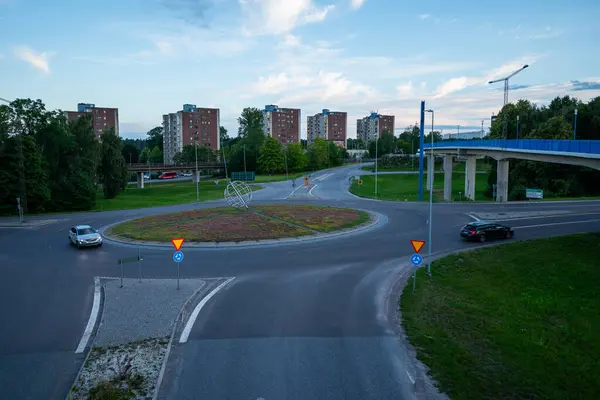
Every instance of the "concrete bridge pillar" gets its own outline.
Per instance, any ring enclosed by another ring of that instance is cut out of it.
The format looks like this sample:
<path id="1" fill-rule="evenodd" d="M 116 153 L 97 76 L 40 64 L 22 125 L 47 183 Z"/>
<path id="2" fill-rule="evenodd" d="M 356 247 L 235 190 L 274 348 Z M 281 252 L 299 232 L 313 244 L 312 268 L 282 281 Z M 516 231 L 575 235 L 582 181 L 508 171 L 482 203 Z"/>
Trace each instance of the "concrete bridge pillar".
<path id="1" fill-rule="evenodd" d="M 505 160 L 498 160 L 497 165 L 497 176 L 496 199 L 497 202 L 508 202 L 508 188 L 509 166 L 509 160 L 503 159 Z"/>
<path id="2" fill-rule="evenodd" d="M 429 154 L 427 154 L 427 173 L 426 188 L 427 190 L 431 190 L 431 186 L 433 181 L 434 181 L 434 170 L 435 160 L 433 155 Z"/>
<path id="3" fill-rule="evenodd" d="M 453 163 L 453 155 L 444 155 L 444 162 L 443 166 L 444 170 L 444 201 L 452 201 L 452 185 Z"/>
<path id="4" fill-rule="evenodd" d="M 475 200 L 475 188 L 476 166 L 476 156 L 467 156 L 465 166 L 465 198 L 469 200 Z"/>
<path id="5" fill-rule="evenodd" d="M 144 188 L 144 173 L 142 172 L 138 172 L 136 173 L 137 177 L 137 188 L 142 189 L 140 188 Z"/>

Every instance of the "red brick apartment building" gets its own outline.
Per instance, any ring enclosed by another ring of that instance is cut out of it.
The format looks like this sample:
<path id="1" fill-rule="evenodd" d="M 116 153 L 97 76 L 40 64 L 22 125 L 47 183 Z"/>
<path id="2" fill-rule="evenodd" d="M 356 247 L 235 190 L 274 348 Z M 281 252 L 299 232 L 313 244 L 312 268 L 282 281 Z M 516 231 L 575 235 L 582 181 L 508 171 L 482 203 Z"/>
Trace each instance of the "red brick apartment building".
<path id="1" fill-rule="evenodd" d="M 96 107 L 95 104 L 83 103 L 78 103 L 77 111 L 66 111 L 67 118 L 72 121 L 82 116 L 91 114 L 92 118 L 92 125 L 95 136 L 98 138 L 103 134 L 106 129 L 113 128 L 117 136 L 119 135 L 119 129 L 118 108 L 114 108 Z"/>
<path id="2" fill-rule="evenodd" d="M 287 108 L 281 108 L 276 105 L 267 105 L 263 111 L 263 123 L 265 135 L 273 137 L 278 140 L 283 144 L 296 143 L 300 141 L 301 113 L 301 109 Z"/>
<path id="3" fill-rule="evenodd" d="M 163 147 L 164 163 L 171 164 L 176 153 L 182 151 L 184 145 L 193 144 L 198 143 L 199 146 L 204 146 L 209 147 L 214 151 L 218 151 L 220 147 L 219 129 L 220 125 L 220 113 L 219 109 L 213 108 L 199 108 L 195 105 L 191 104 L 184 104 L 182 110 L 176 112 L 163 115 Z"/>

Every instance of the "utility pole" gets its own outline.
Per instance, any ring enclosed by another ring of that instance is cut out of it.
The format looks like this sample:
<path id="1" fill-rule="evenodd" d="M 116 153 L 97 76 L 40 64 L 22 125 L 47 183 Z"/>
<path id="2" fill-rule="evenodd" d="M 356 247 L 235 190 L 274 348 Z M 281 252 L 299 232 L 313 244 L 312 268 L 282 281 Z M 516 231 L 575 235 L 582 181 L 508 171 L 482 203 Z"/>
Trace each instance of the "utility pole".
<path id="1" fill-rule="evenodd" d="M 527 64 L 522 67 L 506 77 L 491 81 L 488 82 L 488 84 L 491 84 L 503 81 L 504 83 L 504 101 L 503 108 L 508 104 L 509 84 L 509 79 L 513 77 L 525 69 L 529 67 Z M 507 121 L 503 112 L 503 128 L 502 133 L 503 139 L 506 139 L 507 129 Z"/>

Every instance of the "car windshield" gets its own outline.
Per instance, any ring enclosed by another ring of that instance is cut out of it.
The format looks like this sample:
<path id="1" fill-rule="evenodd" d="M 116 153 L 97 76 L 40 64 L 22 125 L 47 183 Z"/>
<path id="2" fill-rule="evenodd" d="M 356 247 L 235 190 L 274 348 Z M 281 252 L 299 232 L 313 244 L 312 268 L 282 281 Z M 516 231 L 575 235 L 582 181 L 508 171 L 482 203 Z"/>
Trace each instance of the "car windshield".
<path id="1" fill-rule="evenodd" d="M 82 229 L 78 229 L 78 235 L 86 235 L 91 234 L 96 232 L 91 228 L 80 228 Z"/>

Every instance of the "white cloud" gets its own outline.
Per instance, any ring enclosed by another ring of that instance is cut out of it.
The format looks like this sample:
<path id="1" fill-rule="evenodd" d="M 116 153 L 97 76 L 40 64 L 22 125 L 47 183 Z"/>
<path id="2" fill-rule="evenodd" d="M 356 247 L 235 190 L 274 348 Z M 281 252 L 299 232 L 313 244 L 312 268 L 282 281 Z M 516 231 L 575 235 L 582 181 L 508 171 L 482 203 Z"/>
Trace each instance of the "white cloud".
<path id="1" fill-rule="evenodd" d="M 519 69 L 525 64 L 534 64 L 542 55 L 529 55 L 502 65 L 499 67 L 491 70 L 480 76 L 462 76 L 449 79 L 437 88 L 434 98 L 440 98 L 452 93 L 462 90 L 470 86 L 488 84 L 489 81 L 502 78 Z"/>
<path id="2" fill-rule="evenodd" d="M 276 35 L 286 33 L 292 31 L 296 26 L 323 21 L 334 7 L 334 5 L 318 6 L 311 0 L 239 0 L 246 22 L 244 28 L 246 35 L 260 35 L 271 34 Z"/>
<path id="3" fill-rule="evenodd" d="M 528 37 L 533 40 L 547 39 L 556 38 L 564 34 L 564 30 L 554 30 L 550 27 L 546 27 L 543 31 L 538 33 L 532 34 L 532 35 Z"/>
<path id="4" fill-rule="evenodd" d="M 28 63 L 35 68 L 40 70 L 47 74 L 50 74 L 49 58 L 52 56 L 52 53 L 44 52 L 38 52 L 26 46 L 19 46 L 14 48 L 14 52 L 15 56 L 24 61 Z"/>
<path id="5" fill-rule="evenodd" d="M 419 19 L 424 20 L 425 20 L 431 17 L 431 15 L 429 14 L 419 14 L 418 17 Z"/>
<path id="6" fill-rule="evenodd" d="M 356 10 L 362 7 L 365 1 L 366 0 L 351 0 L 351 7 Z"/>
<path id="7" fill-rule="evenodd" d="M 414 89 L 411 81 L 409 81 L 409 82 L 405 84 L 401 84 L 395 87 L 399 98 L 404 98 L 411 97 L 414 93 Z"/>

